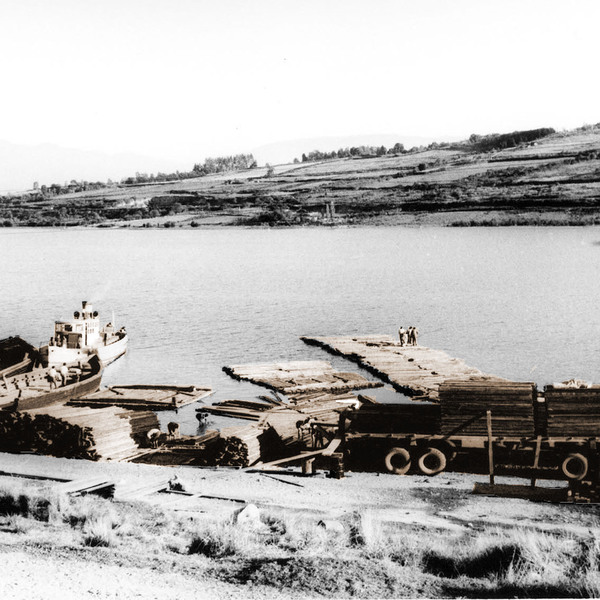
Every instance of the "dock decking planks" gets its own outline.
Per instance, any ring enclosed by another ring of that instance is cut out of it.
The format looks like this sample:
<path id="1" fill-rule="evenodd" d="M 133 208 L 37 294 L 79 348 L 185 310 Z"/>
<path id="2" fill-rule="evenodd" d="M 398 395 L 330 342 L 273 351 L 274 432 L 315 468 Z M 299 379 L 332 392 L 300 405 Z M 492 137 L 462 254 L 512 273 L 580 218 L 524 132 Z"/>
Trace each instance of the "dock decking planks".
<path id="1" fill-rule="evenodd" d="M 438 400 L 438 386 L 447 379 L 462 380 L 483 379 L 493 381 L 509 381 L 494 375 L 488 375 L 477 369 L 466 364 L 462 359 L 454 358 L 442 351 L 421 346 L 402 346 L 390 335 L 364 335 L 358 336 L 316 337 L 306 336 L 300 337 L 305 343 L 317 346 L 335 355 L 339 355 L 353 361 L 390 384 L 398 391 L 413 396 L 422 396 L 430 400 Z"/>

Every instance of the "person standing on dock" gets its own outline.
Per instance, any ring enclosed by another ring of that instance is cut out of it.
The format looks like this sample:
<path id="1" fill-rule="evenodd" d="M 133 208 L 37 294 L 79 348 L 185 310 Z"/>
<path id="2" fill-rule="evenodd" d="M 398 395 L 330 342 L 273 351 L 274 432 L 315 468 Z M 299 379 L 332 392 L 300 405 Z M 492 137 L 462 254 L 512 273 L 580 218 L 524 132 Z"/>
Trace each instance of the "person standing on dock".
<path id="1" fill-rule="evenodd" d="M 401 325 L 398 331 L 400 346 L 404 346 L 405 344 L 406 335 L 406 331 Z"/>
<path id="2" fill-rule="evenodd" d="M 62 366 L 60 369 L 60 375 L 62 379 L 62 386 L 66 386 L 68 379 L 69 374 L 69 370 L 65 362 Z"/>
<path id="3" fill-rule="evenodd" d="M 47 379 L 48 379 L 50 385 L 50 389 L 53 389 L 57 387 L 57 380 L 59 376 L 59 375 L 54 366 L 52 366 L 49 371 L 47 375 Z"/>
<path id="4" fill-rule="evenodd" d="M 412 345 L 414 346 L 418 346 L 418 332 L 419 334 L 417 327 L 413 327 L 412 329 L 413 343 Z"/>
<path id="5" fill-rule="evenodd" d="M 409 345 L 414 346 L 418 345 L 417 344 L 416 339 L 417 334 L 417 330 L 415 326 L 410 326 L 408 332 L 408 341 Z"/>

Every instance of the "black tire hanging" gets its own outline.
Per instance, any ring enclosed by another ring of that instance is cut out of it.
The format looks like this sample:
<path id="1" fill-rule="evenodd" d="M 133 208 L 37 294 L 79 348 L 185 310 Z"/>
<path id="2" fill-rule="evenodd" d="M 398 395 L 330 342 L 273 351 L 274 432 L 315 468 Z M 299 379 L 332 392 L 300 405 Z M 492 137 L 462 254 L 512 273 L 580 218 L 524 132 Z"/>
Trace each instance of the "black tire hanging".
<path id="1" fill-rule="evenodd" d="M 581 480 L 588 474 L 589 464 L 587 457 L 579 453 L 570 453 L 563 461 L 561 467 L 562 472 L 567 479 L 577 480 Z"/>
<path id="2" fill-rule="evenodd" d="M 430 476 L 435 475 L 445 470 L 447 463 L 446 455 L 439 449 L 434 447 L 430 447 L 418 458 L 418 466 L 419 470 L 422 474 Z"/>
<path id="3" fill-rule="evenodd" d="M 385 458 L 385 465 L 387 470 L 391 473 L 402 475 L 407 473 L 411 467 L 411 457 L 409 452 L 406 448 L 395 447 L 390 449 Z"/>

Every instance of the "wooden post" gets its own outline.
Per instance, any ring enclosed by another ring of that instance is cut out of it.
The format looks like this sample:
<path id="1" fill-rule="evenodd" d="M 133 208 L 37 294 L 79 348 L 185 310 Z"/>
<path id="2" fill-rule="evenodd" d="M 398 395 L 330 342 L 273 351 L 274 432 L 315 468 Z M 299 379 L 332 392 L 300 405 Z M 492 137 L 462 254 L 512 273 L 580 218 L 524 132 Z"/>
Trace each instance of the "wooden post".
<path id="1" fill-rule="evenodd" d="M 302 470 L 303 474 L 308 475 L 312 475 L 314 471 L 313 469 L 313 465 L 315 458 L 313 457 L 311 458 L 305 459 L 302 463 Z"/>
<path id="2" fill-rule="evenodd" d="M 491 411 L 488 410 L 486 414 L 487 416 L 488 449 L 489 472 L 490 480 L 490 485 L 494 485 L 495 481 L 494 472 L 493 447 L 492 438 L 492 420 Z"/>
<path id="3" fill-rule="evenodd" d="M 535 471 L 536 471 L 539 465 L 539 460 L 541 448 L 542 435 L 538 435 L 536 440 L 536 444 L 534 460 L 533 468 L 534 470 L 531 480 L 531 487 L 535 487 L 536 481 L 536 475 Z"/>

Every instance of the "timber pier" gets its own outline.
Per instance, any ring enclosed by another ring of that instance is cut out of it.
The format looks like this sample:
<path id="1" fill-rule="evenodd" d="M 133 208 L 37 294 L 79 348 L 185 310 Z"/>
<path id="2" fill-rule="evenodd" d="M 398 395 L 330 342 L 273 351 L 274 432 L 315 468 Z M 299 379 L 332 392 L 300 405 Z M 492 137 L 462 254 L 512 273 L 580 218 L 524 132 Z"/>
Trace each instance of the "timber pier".
<path id="1" fill-rule="evenodd" d="M 313 337 L 304 335 L 300 338 L 309 345 L 317 346 L 332 354 L 342 356 L 358 364 L 366 370 L 392 385 L 396 391 L 419 399 L 436 401 L 439 397 L 439 387 L 442 382 L 449 379 L 467 381 L 475 379 L 499 382 L 509 380 L 493 375 L 487 374 L 474 367 L 469 366 L 461 359 L 452 357 L 443 351 L 422 346 L 403 346 L 390 335 L 364 335 L 357 336 Z"/>

